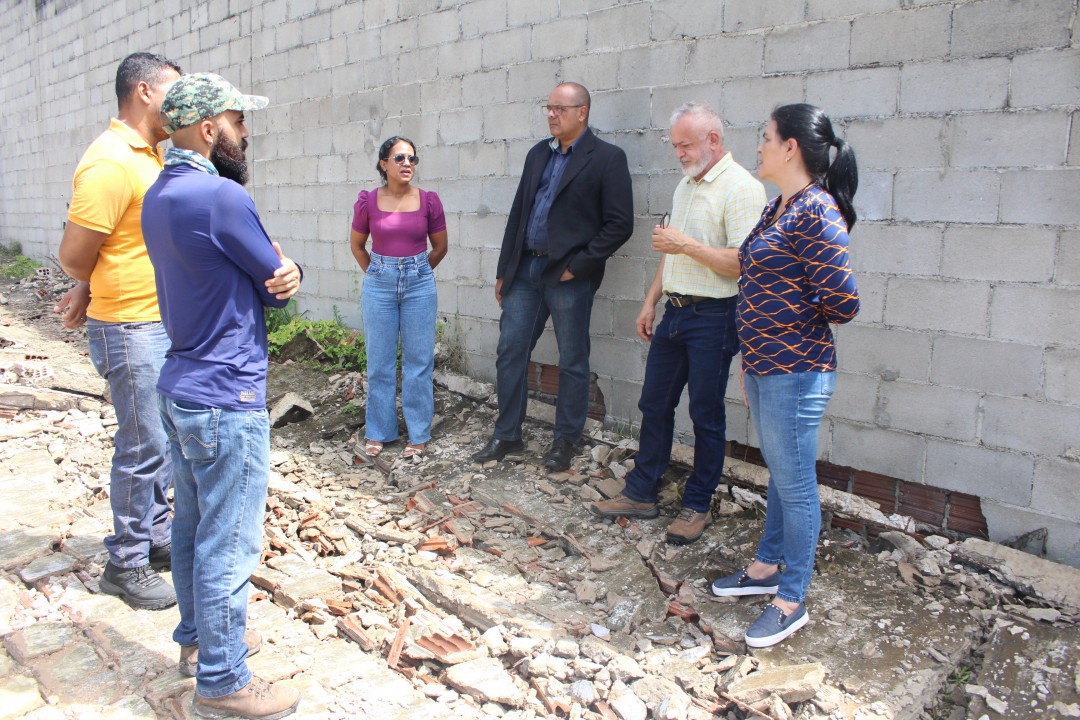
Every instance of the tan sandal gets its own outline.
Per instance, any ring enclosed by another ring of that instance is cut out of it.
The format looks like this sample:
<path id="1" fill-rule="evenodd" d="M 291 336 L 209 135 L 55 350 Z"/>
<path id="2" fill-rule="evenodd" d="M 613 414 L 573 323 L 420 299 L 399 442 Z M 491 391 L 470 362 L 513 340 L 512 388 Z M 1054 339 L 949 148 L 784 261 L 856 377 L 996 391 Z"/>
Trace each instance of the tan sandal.
<path id="1" fill-rule="evenodd" d="M 377 441 L 365 440 L 364 451 L 366 455 L 373 458 L 378 456 L 383 451 L 383 443 Z"/>
<path id="2" fill-rule="evenodd" d="M 409 444 L 402 453 L 401 458 L 408 459 L 415 457 L 423 457 L 426 450 L 426 444 Z"/>

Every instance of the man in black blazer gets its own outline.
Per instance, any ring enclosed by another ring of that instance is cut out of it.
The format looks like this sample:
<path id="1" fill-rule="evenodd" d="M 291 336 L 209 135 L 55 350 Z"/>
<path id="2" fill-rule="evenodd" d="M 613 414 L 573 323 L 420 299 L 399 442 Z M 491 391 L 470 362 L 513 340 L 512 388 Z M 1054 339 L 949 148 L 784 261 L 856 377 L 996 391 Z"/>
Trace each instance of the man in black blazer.
<path id="1" fill-rule="evenodd" d="M 559 386 L 553 442 L 543 464 L 550 472 L 568 469 L 575 446 L 579 443 L 586 418 L 589 392 L 589 325 L 593 298 L 601 283 L 607 258 L 629 239 L 633 229 L 633 207 L 630 175 L 624 151 L 596 137 L 587 126 L 591 99 L 585 87 L 569 82 L 559 84 L 551 93 L 544 108 L 552 137 L 538 143 L 528 153 L 504 234 L 498 266 L 495 293 L 502 310 L 496 367 L 499 414 L 491 439 L 473 459 L 480 462 L 504 457 L 507 453 L 522 448 L 521 429 L 527 405 L 527 368 L 530 355 L 550 315 L 559 348 Z"/>

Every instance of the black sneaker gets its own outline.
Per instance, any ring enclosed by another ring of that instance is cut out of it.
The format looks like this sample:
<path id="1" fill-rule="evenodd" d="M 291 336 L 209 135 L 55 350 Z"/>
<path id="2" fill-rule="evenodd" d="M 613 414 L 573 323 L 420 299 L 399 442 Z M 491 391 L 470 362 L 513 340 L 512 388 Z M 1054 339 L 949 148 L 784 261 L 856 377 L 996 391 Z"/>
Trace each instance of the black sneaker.
<path id="1" fill-rule="evenodd" d="M 171 542 L 157 547 L 151 547 L 149 553 L 149 564 L 155 571 L 160 572 L 171 569 Z"/>
<path id="2" fill-rule="evenodd" d="M 115 567 L 110 560 L 106 565 L 99 582 L 100 592 L 118 596 L 134 608 L 154 610 L 163 610 L 177 603 L 174 589 L 160 577 L 150 564 L 128 569 Z"/>

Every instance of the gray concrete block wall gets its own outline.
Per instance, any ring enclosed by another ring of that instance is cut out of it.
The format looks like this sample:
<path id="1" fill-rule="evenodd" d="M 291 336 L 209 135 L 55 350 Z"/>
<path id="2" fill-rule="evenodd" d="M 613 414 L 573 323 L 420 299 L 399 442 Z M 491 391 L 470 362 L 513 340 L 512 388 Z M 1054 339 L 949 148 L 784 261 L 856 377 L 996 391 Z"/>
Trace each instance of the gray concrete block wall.
<path id="1" fill-rule="evenodd" d="M 647 241 L 651 224 L 668 209 L 679 174 L 666 139 L 667 117 L 685 99 L 703 99 L 721 107 L 735 159 L 753 170 L 760 128 L 775 104 L 805 100 L 823 106 L 856 149 L 862 171 L 851 250 L 863 308 L 855 323 L 839 329 L 841 378 L 822 431 L 823 460 L 980 496 L 994 538 L 1046 526 L 1051 554 L 1080 565 L 1080 522 L 1067 501 L 1080 483 L 1080 242 L 1075 198 L 1080 191 L 1080 66 L 1074 0 L 731 0 L 703 3 L 692 0 L 380 0 L 320 2 L 205 0 L 182 7 L 145 0 L 91 0 L 60 5 L 11 2 L 0 9 L 0 86 L 4 140 L 0 147 L 0 238 L 42 259 L 57 251 L 74 165 L 114 112 L 112 81 L 118 59 L 135 50 L 161 51 L 191 70 L 214 70 L 273 101 L 269 109 L 251 114 L 254 195 L 268 229 L 306 268 L 304 308 L 314 315 L 340 314 L 359 323 L 360 276 L 346 247 L 352 204 L 359 189 L 375 187 L 374 154 L 385 136 L 405 133 L 420 145 L 420 185 L 439 192 L 447 211 L 452 251 L 438 272 L 440 312 L 465 340 L 471 372 L 491 380 L 498 329 L 492 287 L 502 231 L 526 151 L 547 129 L 538 107 L 558 79 L 580 80 L 594 92 L 593 128 L 626 150 L 634 179 L 636 234 L 611 262 L 594 310 L 594 365 L 613 425 L 632 428 L 647 348 L 634 334 L 633 321 L 657 261 Z M 730 436 L 752 442 L 754 434 L 736 395 L 729 393 Z M 555 360 L 554 337 L 548 331 L 537 348 L 538 361 Z M 679 413 L 679 432 L 691 432 L 685 412 Z"/>

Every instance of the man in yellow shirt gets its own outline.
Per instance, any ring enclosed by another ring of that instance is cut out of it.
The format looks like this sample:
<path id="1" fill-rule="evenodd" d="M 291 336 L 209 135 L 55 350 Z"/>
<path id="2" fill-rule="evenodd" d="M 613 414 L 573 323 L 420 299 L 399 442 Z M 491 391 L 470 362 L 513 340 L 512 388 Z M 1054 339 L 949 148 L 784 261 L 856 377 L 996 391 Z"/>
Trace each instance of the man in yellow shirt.
<path id="1" fill-rule="evenodd" d="M 173 589 L 156 572 L 170 563 L 170 508 L 166 497 L 171 481 L 166 435 L 158 412 L 157 379 L 170 343 L 160 319 L 153 270 L 141 235 L 142 198 L 163 167 L 158 143 L 167 138 L 158 115 L 167 90 L 181 76 L 178 65 L 158 55 L 137 52 L 121 61 L 115 77 L 119 114 L 85 152 L 75 172 L 69 214 L 59 250 L 59 260 L 65 271 L 78 282 L 56 306 L 66 327 L 87 326 L 90 355 L 95 368 L 108 381 L 118 423 L 111 472 L 110 497 L 115 531 L 103 541 L 110 557 L 99 582 L 101 591 L 119 596 L 135 608 L 164 609 L 177 603 Z"/>
<path id="2" fill-rule="evenodd" d="M 739 350 L 735 321 L 739 271 L 738 248 L 760 218 L 766 199 L 763 185 L 725 151 L 722 118 L 707 104 L 692 102 L 679 107 L 671 117 L 671 142 L 684 175 L 675 190 L 669 222 L 663 221 L 653 229 L 652 246 L 661 254 L 658 270 L 646 294 L 637 322 L 638 336 L 651 343 L 639 405 L 642 415 L 638 454 L 621 496 L 591 504 L 591 512 L 602 517 L 658 517 L 657 493 L 670 459 L 677 406 L 686 387 L 695 441 L 694 468 L 686 481 L 680 514 L 668 526 L 666 540 L 675 545 L 696 541 L 712 521 L 710 506 L 724 466 L 726 421 L 724 402 L 730 363 Z M 654 332 L 655 309 L 663 294 L 668 296 L 663 317 Z"/>

